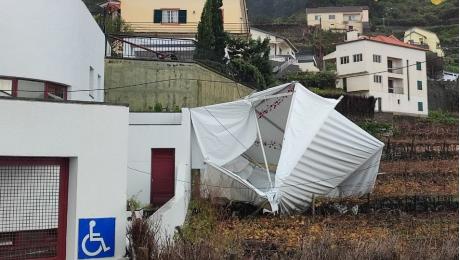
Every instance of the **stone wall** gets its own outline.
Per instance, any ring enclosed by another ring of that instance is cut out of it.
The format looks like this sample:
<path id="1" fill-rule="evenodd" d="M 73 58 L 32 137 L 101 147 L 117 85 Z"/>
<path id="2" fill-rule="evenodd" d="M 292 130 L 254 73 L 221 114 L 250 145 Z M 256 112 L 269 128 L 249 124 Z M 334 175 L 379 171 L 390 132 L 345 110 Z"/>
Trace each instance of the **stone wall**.
<path id="1" fill-rule="evenodd" d="M 459 92 L 458 81 L 440 81 L 428 80 L 428 105 L 429 111 L 436 111 L 440 110 L 445 112 L 449 112 L 458 113 L 459 105 Z"/>
<path id="2" fill-rule="evenodd" d="M 160 104 L 165 109 L 172 111 L 182 107 L 194 107 L 232 101 L 249 94 L 254 90 L 233 81 L 221 75 L 194 63 L 187 63 L 160 61 L 126 60 L 110 59 L 106 59 L 105 68 L 105 102 L 129 104 L 131 112 L 144 112 L 153 111 L 156 104 Z"/>

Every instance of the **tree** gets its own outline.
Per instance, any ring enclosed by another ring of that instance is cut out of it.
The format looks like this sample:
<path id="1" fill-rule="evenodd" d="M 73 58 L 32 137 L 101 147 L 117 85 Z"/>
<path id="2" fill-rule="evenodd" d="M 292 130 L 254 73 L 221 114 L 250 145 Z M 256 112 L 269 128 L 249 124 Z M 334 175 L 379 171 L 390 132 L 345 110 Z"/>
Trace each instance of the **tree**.
<path id="1" fill-rule="evenodd" d="M 225 48 L 227 36 L 224 31 L 223 24 L 223 20 L 221 8 L 223 5 L 222 0 L 207 0 L 205 4 L 202 12 L 201 19 L 198 25 L 197 40 L 198 41 L 197 46 L 198 55 L 202 56 L 204 55 L 214 60 L 222 60 L 225 54 Z"/>
<path id="2" fill-rule="evenodd" d="M 271 85 L 274 81 L 272 73 L 272 67 L 269 60 L 270 47 L 269 46 L 269 38 L 262 41 L 251 39 L 247 40 L 239 38 L 229 38 L 227 44 L 228 53 L 230 57 L 230 65 L 232 69 L 241 79 L 246 80 L 252 79 L 258 89 L 263 89 Z"/>

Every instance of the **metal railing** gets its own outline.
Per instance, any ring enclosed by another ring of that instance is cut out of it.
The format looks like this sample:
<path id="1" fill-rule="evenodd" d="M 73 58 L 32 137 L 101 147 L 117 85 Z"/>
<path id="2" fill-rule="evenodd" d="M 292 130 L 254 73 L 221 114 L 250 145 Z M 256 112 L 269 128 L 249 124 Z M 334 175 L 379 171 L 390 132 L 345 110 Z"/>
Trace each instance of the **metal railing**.
<path id="1" fill-rule="evenodd" d="M 185 35 L 189 34 L 194 35 L 197 33 L 198 23 L 196 22 L 180 23 L 165 23 L 143 22 L 128 22 L 126 24 L 129 29 L 134 32 L 152 33 L 158 35 Z M 224 23 L 223 25 L 226 32 L 233 34 L 250 34 L 250 27 L 248 23 Z"/>
<path id="2" fill-rule="evenodd" d="M 112 58 L 135 59 L 164 60 L 192 61 L 195 51 L 196 41 L 192 39 L 163 38 L 138 35 L 107 35 L 107 40 L 106 57 Z"/>

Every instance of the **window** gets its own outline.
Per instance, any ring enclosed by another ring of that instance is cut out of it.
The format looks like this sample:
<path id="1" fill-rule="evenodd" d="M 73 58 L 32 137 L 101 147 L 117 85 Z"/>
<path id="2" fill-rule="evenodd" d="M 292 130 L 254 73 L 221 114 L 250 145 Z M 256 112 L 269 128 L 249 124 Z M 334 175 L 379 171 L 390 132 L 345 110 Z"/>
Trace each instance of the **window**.
<path id="1" fill-rule="evenodd" d="M 343 64 L 348 64 L 349 62 L 349 56 L 343 56 L 345 57 L 340 57 L 340 63 Z"/>
<path id="2" fill-rule="evenodd" d="M 315 15 L 315 20 L 321 20 L 321 16 L 319 15 Z"/>
<path id="3" fill-rule="evenodd" d="M 39 99 L 48 99 L 63 100 L 67 100 L 67 86 L 50 82 L 23 79 L 11 78 L 0 78 L 0 96 L 10 96 L 26 98 Z"/>
<path id="4" fill-rule="evenodd" d="M 89 91 L 88 93 L 91 98 L 94 99 L 94 71 L 93 67 L 90 66 L 89 71 Z"/>
<path id="5" fill-rule="evenodd" d="M 418 102 L 418 111 L 423 111 L 423 102 Z"/>
<path id="6" fill-rule="evenodd" d="M 387 60 L 387 64 L 388 72 L 393 73 L 393 61 L 391 60 Z"/>
<path id="7" fill-rule="evenodd" d="M 162 10 L 162 23 L 178 23 L 178 10 Z"/>
<path id="8" fill-rule="evenodd" d="M 377 63 L 381 63 L 381 56 L 379 55 L 375 55 L 374 53 L 373 58 L 373 62 Z"/>
<path id="9" fill-rule="evenodd" d="M 351 15 L 349 15 L 348 18 L 349 21 L 354 21 L 355 20 L 355 16 Z"/>
<path id="10" fill-rule="evenodd" d="M 10 95 L 13 95 L 13 80 L 9 79 L 0 79 L 0 96 L 2 96 L 2 92 L 3 93 Z"/>
<path id="11" fill-rule="evenodd" d="M 49 82 L 46 82 L 45 85 L 45 99 L 65 100 L 67 100 L 67 88 L 64 86 Z"/>
<path id="12" fill-rule="evenodd" d="M 158 10 L 154 10 L 154 23 L 171 24 L 178 24 L 186 23 L 187 21 L 187 10 L 171 9 L 156 9 Z"/>
<path id="13" fill-rule="evenodd" d="M 416 69 L 418 70 L 422 70 L 422 63 L 420 62 L 416 62 Z"/>
<path id="14" fill-rule="evenodd" d="M 423 88 L 422 83 L 423 82 L 418 80 L 417 83 L 417 88 L 418 90 L 422 90 Z"/>
<path id="15" fill-rule="evenodd" d="M 353 57 L 353 62 L 361 62 L 362 60 L 362 54 L 354 54 Z"/>
<path id="16" fill-rule="evenodd" d="M 329 15 L 328 19 L 329 17 L 329 20 L 335 20 L 335 15 Z"/>
<path id="17" fill-rule="evenodd" d="M 394 93 L 394 89 L 393 80 L 388 80 L 388 93 Z"/>
<path id="18" fill-rule="evenodd" d="M 377 83 L 381 83 L 382 81 L 382 76 L 380 75 L 374 75 L 374 82 Z"/>

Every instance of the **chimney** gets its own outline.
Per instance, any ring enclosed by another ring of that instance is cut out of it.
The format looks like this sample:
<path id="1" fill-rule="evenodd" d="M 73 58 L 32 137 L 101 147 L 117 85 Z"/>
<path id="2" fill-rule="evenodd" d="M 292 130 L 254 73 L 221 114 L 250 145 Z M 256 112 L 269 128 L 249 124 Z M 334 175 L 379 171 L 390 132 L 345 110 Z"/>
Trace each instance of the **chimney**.
<path id="1" fill-rule="evenodd" d="M 348 31 L 346 35 L 346 41 L 349 41 L 358 40 L 358 31 Z"/>

